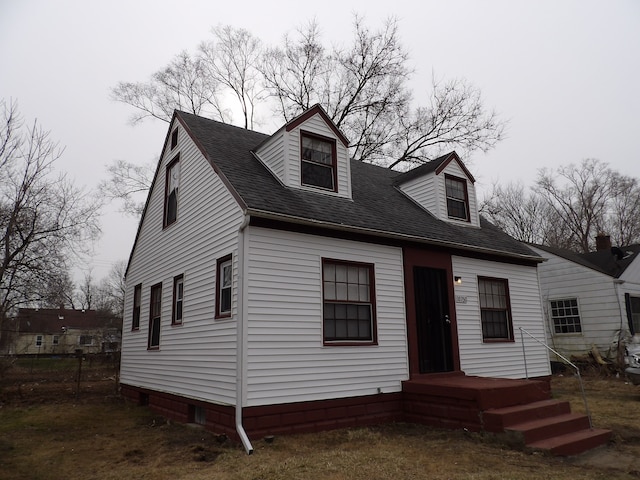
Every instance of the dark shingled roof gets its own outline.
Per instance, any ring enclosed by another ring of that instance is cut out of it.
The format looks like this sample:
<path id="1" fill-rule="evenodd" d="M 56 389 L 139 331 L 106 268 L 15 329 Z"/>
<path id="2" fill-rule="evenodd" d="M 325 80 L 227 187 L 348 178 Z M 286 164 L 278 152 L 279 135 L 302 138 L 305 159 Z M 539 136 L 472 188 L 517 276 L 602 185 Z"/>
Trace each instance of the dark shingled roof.
<path id="1" fill-rule="evenodd" d="M 532 245 L 542 250 L 561 257 L 578 264 L 615 278 L 619 278 L 630 264 L 635 260 L 640 252 L 640 244 L 618 247 L 594 252 L 584 253 L 577 253 L 569 250 L 541 245 Z"/>
<path id="2" fill-rule="evenodd" d="M 267 139 L 267 135 L 207 119 L 184 112 L 176 112 L 177 117 L 212 165 L 231 189 L 241 205 L 251 216 L 260 217 L 370 234 L 483 252 L 530 260 L 541 260 L 538 255 L 485 220 L 481 218 L 481 229 L 454 225 L 438 219 L 419 206 L 396 187 L 393 181 L 402 173 L 351 159 L 352 193 L 353 200 L 284 186 L 252 153 L 254 149 Z"/>
<path id="3" fill-rule="evenodd" d="M 85 330 L 113 327 L 119 327 L 115 319 L 99 316 L 95 310 L 48 309 L 19 308 L 17 317 L 18 327 L 20 332 L 29 333 L 62 333 L 62 327 L 77 329 L 87 329 Z"/>

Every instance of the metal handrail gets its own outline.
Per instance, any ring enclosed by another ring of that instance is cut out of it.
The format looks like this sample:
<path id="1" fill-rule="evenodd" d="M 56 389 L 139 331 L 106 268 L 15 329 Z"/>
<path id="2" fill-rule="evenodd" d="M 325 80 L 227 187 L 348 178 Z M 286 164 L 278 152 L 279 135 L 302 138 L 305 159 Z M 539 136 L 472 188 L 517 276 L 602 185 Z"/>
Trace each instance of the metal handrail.
<path id="1" fill-rule="evenodd" d="M 521 338 L 526 378 L 529 379 L 527 365 L 526 352 L 524 340 L 524 334 L 526 334 L 535 341 L 540 344 L 560 358 L 567 364 L 574 368 L 576 371 L 577 376 L 587 416 L 589 420 L 590 428 L 593 428 L 592 420 L 580 372 L 579 368 L 573 363 L 551 347 L 538 339 L 529 332 L 521 327 L 519 327 Z"/>

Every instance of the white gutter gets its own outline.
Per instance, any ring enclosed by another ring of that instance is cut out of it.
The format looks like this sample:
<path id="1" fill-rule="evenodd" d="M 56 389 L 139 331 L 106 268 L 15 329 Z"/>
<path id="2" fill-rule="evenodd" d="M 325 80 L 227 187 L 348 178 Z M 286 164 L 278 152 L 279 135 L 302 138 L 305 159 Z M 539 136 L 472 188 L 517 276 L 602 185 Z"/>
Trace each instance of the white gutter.
<path id="1" fill-rule="evenodd" d="M 242 424 L 242 411 L 244 391 L 244 371 L 245 363 L 244 359 L 245 343 L 245 298 L 244 291 L 246 275 L 245 248 L 245 243 L 246 239 L 245 230 L 249 224 L 250 216 L 245 213 L 244 219 L 238 230 L 238 246 L 237 263 L 238 267 L 237 294 L 236 348 L 236 397 L 235 414 L 236 430 L 246 451 L 249 455 L 253 453 L 253 448 L 249 438 Z"/>

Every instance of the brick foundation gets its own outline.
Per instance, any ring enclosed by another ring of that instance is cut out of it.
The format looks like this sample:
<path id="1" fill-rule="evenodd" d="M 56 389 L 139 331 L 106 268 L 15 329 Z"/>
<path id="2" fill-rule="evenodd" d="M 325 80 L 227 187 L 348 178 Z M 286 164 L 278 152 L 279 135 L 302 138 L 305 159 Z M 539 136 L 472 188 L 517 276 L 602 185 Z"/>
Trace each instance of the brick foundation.
<path id="1" fill-rule="evenodd" d="M 394 393 L 337 399 L 243 408 L 243 425 L 250 439 L 255 440 L 267 435 L 301 433 L 305 433 L 349 427 L 379 424 L 402 420 L 402 393 Z M 124 398 L 139 405 L 148 405 L 151 410 L 168 419 L 183 423 L 193 422 L 193 406 L 204 409 L 206 419 L 204 428 L 219 434 L 224 434 L 235 440 L 239 440 L 235 427 L 235 407 L 227 406 L 193 400 L 178 396 L 122 384 L 121 393 Z"/>

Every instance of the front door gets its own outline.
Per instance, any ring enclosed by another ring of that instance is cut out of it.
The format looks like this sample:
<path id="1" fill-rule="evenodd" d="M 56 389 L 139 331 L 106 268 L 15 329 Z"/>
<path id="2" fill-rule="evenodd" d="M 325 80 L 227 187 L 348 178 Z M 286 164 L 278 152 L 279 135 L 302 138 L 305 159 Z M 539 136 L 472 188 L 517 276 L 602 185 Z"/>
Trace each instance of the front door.
<path id="1" fill-rule="evenodd" d="M 447 372 L 453 370 L 453 353 L 446 270 L 442 269 L 422 267 L 413 267 L 418 347 L 419 367 L 419 373 L 428 373 Z"/>

